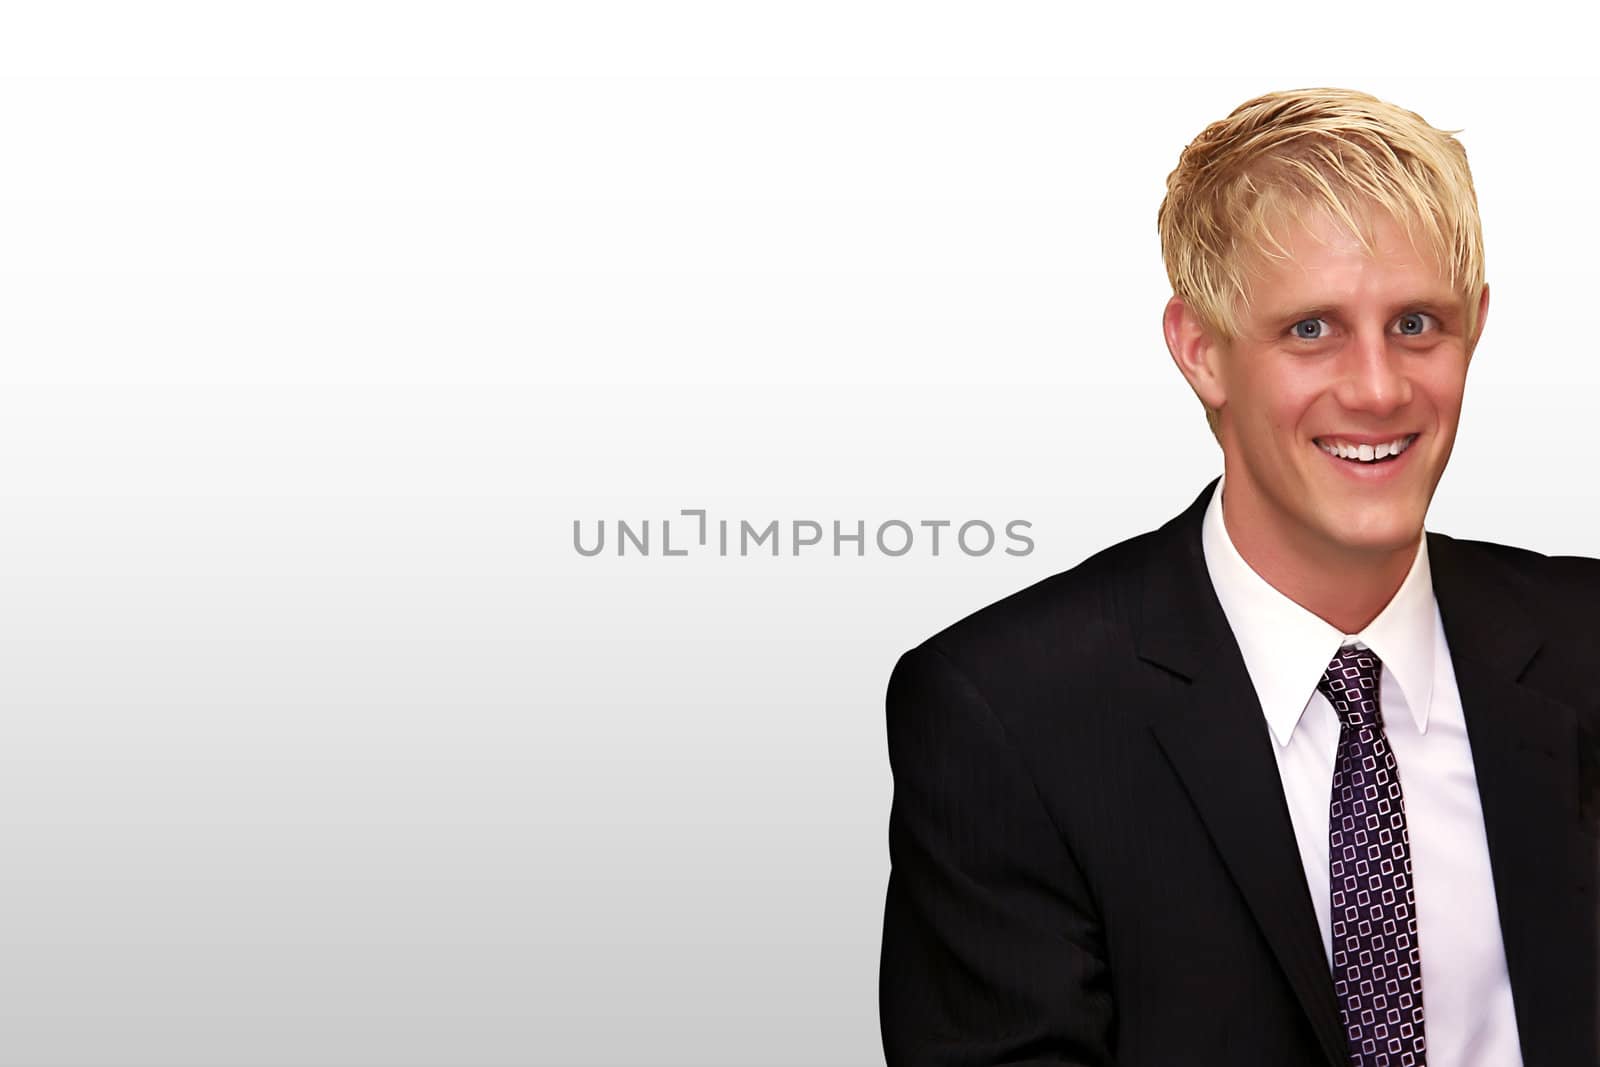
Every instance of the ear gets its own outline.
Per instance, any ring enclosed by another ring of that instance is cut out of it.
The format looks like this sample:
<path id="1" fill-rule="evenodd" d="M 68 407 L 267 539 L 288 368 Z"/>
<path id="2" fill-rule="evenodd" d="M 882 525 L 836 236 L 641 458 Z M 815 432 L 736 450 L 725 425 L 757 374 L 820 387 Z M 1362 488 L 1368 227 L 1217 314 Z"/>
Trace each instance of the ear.
<path id="1" fill-rule="evenodd" d="M 1163 317 L 1163 329 L 1168 348 L 1175 363 L 1201 401 L 1208 409 L 1220 410 L 1226 402 L 1226 390 L 1221 376 L 1220 347 L 1193 308 L 1179 296 L 1174 295 L 1166 305 Z"/>
<path id="2" fill-rule="evenodd" d="M 1487 316 L 1490 296 L 1488 283 L 1484 283 L 1479 301 L 1474 331 L 1467 344 L 1467 359 L 1469 363 L 1480 339 Z"/>

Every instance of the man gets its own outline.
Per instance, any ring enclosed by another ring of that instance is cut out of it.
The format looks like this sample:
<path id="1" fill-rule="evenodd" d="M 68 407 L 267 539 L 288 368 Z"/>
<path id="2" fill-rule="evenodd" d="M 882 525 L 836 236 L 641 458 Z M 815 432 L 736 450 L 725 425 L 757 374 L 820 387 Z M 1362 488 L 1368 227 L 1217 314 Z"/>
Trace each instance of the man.
<path id="1" fill-rule="evenodd" d="M 1170 176 L 1158 223 L 1172 287 L 1163 327 L 1172 358 L 1204 406 L 1223 453 L 1223 474 L 1175 519 L 961 620 L 900 657 L 888 683 L 888 740 L 895 785 L 880 982 L 882 1038 L 889 1064 L 1391 1065 L 1569 1067 L 1596 1064 L 1596 876 L 1600 778 L 1592 740 L 1600 708 L 1600 560 L 1560 558 L 1423 531 L 1424 516 L 1454 443 L 1467 369 L 1488 313 L 1480 224 L 1464 149 L 1414 114 L 1354 91 L 1316 89 L 1261 96 L 1201 133 Z"/>

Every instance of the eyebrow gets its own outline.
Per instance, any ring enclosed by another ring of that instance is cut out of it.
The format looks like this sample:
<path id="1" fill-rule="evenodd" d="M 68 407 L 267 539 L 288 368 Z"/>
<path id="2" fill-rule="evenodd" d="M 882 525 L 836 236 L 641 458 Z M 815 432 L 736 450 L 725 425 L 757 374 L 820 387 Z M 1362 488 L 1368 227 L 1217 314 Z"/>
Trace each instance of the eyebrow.
<path id="1" fill-rule="evenodd" d="M 1390 314 L 1394 315 L 1412 311 L 1424 311 L 1442 319 L 1455 317 L 1464 313 L 1461 304 L 1455 301 L 1444 301 L 1430 297 L 1395 302 L 1390 305 Z M 1292 305 L 1271 313 L 1267 317 L 1268 322 L 1291 324 L 1305 319 L 1327 315 L 1345 316 L 1345 310 L 1342 305 L 1325 303 L 1324 304 Z"/>

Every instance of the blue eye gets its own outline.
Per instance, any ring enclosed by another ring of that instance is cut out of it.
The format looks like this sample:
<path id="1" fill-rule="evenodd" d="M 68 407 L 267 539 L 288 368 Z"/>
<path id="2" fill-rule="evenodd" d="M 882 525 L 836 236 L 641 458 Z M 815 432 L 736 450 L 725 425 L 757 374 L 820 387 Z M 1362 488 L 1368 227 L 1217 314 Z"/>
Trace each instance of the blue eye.
<path id="1" fill-rule="evenodd" d="M 1318 318 L 1311 318 L 1295 323 L 1291 330 L 1298 339 L 1311 340 L 1320 339 L 1326 335 L 1326 322 Z"/>
<path id="2" fill-rule="evenodd" d="M 1400 317 L 1396 324 L 1400 333 L 1413 336 L 1420 335 L 1426 330 L 1428 323 L 1433 317 L 1425 313 L 1408 313 Z"/>

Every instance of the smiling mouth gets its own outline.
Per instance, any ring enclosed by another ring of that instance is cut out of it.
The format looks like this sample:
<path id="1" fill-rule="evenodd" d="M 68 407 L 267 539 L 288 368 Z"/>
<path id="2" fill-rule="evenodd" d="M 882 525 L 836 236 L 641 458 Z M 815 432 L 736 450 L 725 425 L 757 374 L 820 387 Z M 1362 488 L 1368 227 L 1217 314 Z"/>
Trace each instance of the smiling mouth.
<path id="1" fill-rule="evenodd" d="M 1316 445 L 1332 456 L 1356 463 L 1369 464 L 1386 462 L 1399 456 L 1413 443 L 1418 435 L 1413 433 L 1400 436 L 1392 440 L 1376 444 L 1356 444 L 1336 437 L 1314 438 Z"/>

